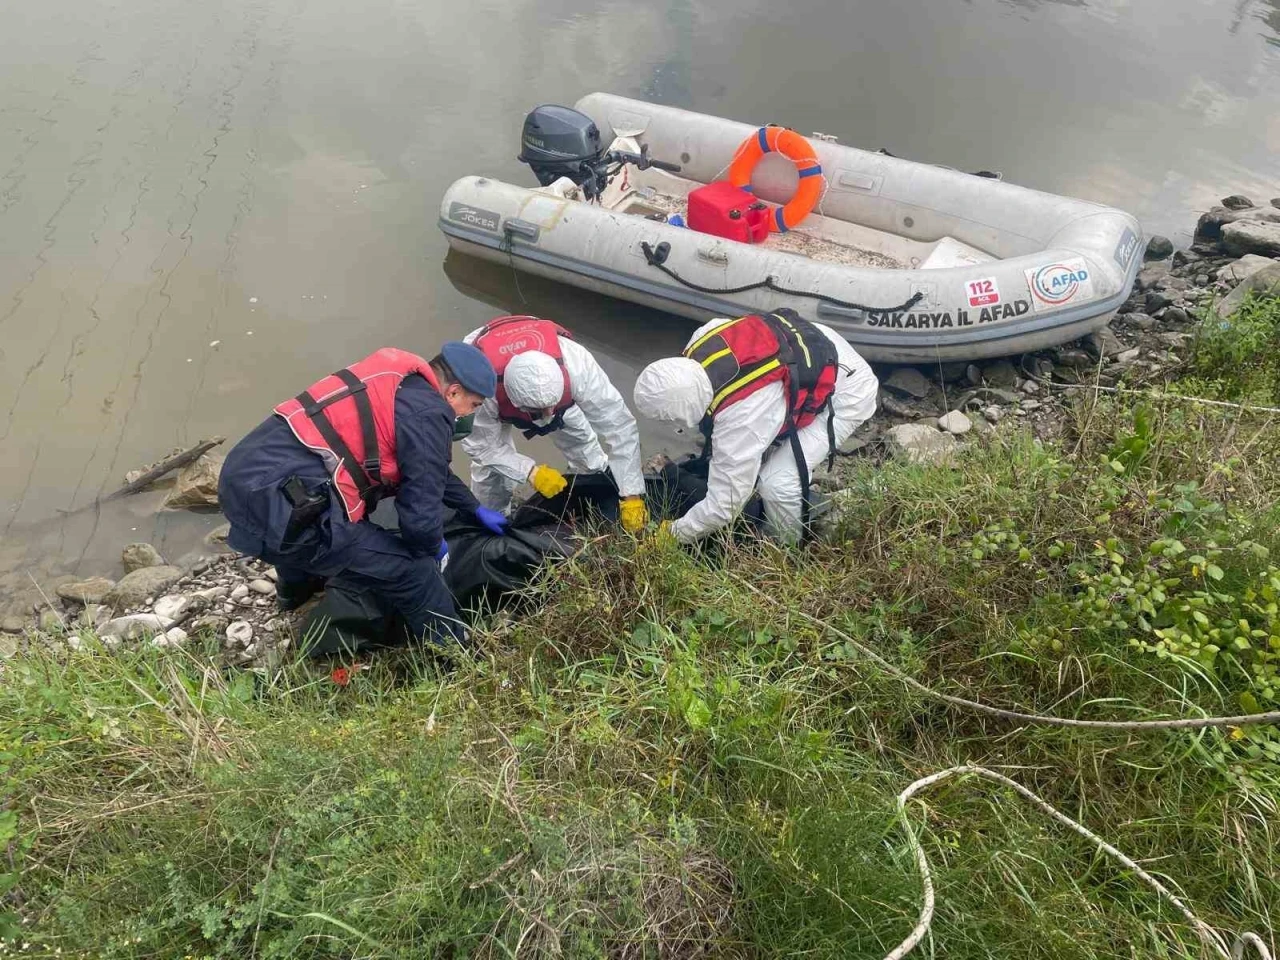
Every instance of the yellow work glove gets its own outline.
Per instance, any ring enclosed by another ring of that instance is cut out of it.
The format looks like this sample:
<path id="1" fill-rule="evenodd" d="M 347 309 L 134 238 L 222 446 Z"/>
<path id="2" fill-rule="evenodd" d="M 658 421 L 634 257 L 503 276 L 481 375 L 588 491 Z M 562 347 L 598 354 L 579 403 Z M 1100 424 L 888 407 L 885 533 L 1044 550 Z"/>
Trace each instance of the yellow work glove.
<path id="1" fill-rule="evenodd" d="M 555 497 L 564 490 L 567 485 L 567 480 L 559 471 L 549 466 L 540 464 L 534 467 L 529 476 L 529 481 L 537 493 L 548 498 Z"/>
<path id="2" fill-rule="evenodd" d="M 644 499 L 640 496 L 629 496 L 620 501 L 620 524 L 626 532 L 635 534 L 641 531 L 648 521 L 649 515 Z"/>

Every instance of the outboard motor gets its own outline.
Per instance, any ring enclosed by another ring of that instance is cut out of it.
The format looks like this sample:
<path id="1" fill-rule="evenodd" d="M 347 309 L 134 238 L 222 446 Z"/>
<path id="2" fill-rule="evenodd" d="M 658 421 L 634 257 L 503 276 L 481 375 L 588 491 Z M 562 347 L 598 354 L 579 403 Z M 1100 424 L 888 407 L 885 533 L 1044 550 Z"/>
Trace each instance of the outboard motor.
<path id="1" fill-rule="evenodd" d="M 651 167 L 675 173 L 680 171 L 680 166 L 649 158 L 647 143 L 638 155 L 616 150 L 606 151 L 602 145 L 600 131 L 590 117 L 574 109 L 558 105 L 546 104 L 537 107 L 525 117 L 522 133 L 522 148 L 518 159 L 530 166 L 541 186 L 548 186 L 560 177 L 567 177 L 580 187 L 587 200 L 596 200 L 625 164 L 632 164 L 642 171 Z"/>
<path id="2" fill-rule="evenodd" d="M 598 127 L 592 119 L 579 111 L 559 105 L 543 105 L 537 107 L 526 116 L 523 126 L 519 160 L 529 165 L 543 187 L 562 177 L 568 177 L 581 187 L 595 179 L 597 170 L 603 166 L 604 152 Z"/>

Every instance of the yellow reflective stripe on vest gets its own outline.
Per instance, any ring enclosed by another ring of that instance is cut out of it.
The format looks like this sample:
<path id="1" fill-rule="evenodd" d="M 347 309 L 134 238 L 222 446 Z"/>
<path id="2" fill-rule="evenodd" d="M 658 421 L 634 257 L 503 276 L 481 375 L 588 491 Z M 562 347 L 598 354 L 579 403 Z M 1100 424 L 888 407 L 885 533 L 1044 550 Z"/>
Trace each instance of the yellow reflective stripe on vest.
<path id="1" fill-rule="evenodd" d="M 684 352 L 685 356 L 691 357 L 694 352 L 707 341 L 725 329 L 738 322 L 741 318 L 735 318 L 717 326 L 712 329 L 686 348 Z"/>
<path id="2" fill-rule="evenodd" d="M 794 335 L 804 353 L 806 367 L 812 367 L 812 359 L 807 345 L 801 333 L 784 317 L 778 314 L 772 314 L 772 316 L 787 327 Z"/>
<path id="3" fill-rule="evenodd" d="M 708 413 L 713 414 L 721 403 L 730 395 L 739 389 L 780 367 L 782 362 L 776 358 L 757 368 L 748 374 L 726 385 L 713 399 L 711 404 L 708 408 Z"/>
<path id="4" fill-rule="evenodd" d="M 701 365 L 705 368 L 709 368 L 712 363 L 718 359 L 732 353 L 733 352 L 727 347 L 712 354 L 705 359 L 701 361 Z"/>

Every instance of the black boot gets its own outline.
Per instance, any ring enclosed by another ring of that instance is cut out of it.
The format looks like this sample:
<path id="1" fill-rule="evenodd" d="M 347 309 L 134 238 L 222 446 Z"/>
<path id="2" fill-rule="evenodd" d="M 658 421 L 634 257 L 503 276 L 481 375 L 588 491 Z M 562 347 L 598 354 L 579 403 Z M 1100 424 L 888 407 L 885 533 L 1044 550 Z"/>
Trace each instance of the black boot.
<path id="1" fill-rule="evenodd" d="M 323 590 L 326 582 L 324 578 L 312 576 L 300 581 L 287 581 L 281 578 L 276 585 L 278 607 L 283 612 L 288 612 L 299 608 L 316 593 Z"/>

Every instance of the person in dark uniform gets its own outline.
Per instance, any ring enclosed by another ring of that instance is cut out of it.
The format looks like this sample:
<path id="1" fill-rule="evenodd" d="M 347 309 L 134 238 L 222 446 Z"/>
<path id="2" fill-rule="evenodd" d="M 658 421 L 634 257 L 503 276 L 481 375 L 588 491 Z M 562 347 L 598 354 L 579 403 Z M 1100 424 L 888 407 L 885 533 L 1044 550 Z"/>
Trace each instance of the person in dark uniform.
<path id="1" fill-rule="evenodd" d="M 448 342 L 432 361 L 394 348 L 383 348 L 277 406 L 267 419 L 235 445 L 225 461 L 219 480 L 219 500 L 230 525 L 229 546 L 276 565 L 279 606 L 287 611 L 301 605 L 329 578 L 341 573 L 346 583 L 369 590 L 400 615 L 413 635 L 436 643 L 463 636 L 452 598 L 441 576 L 448 549 L 442 537 L 445 509 L 469 513 L 496 535 L 504 533 L 506 520 L 500 513 L 483 508 L 449 466 L 455 418 L 469 415 L 496 392 L 496 375 L 480 350 L 460 342 Z M 398 534 L 368 519 L 380 499 L 394 496 L 399 520 Z"/>

